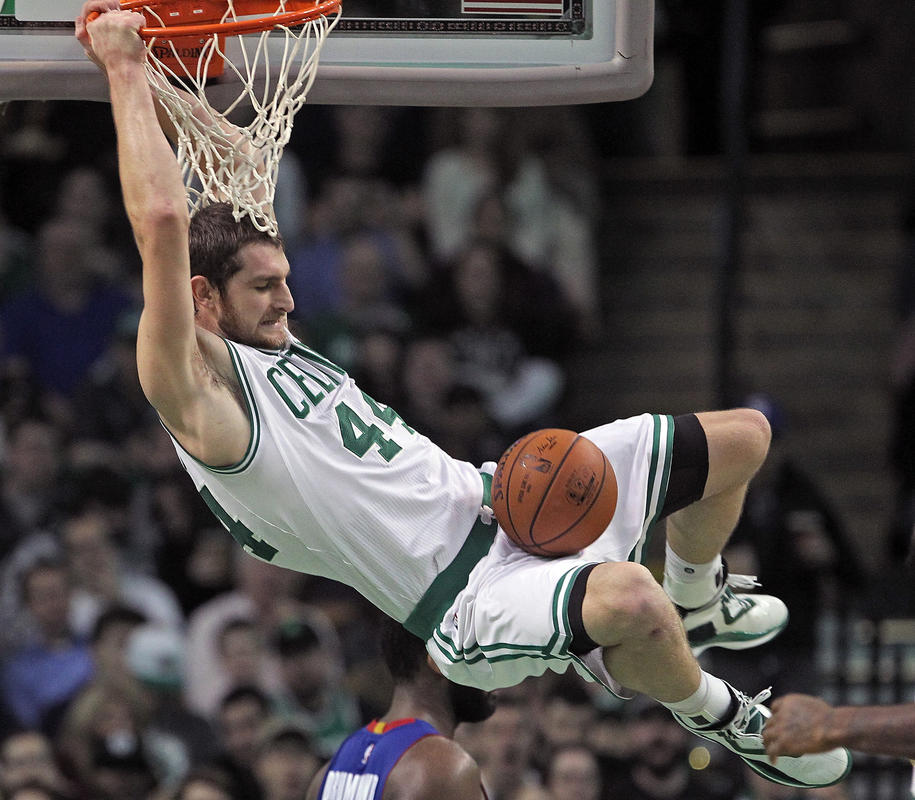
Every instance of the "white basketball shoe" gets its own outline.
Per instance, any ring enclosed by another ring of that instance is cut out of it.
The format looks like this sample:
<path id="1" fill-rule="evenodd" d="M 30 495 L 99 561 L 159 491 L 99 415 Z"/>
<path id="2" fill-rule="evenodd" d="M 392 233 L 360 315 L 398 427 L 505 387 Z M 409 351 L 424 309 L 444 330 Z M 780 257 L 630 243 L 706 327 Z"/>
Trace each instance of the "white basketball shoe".
<path id="1" fill-rule="evenodd" d="M 739 593 L 733 590 L 751 590 L 760 586 L 755 577 L 742 575 L 729 575 L 724 564 L 719 590 L 711 600 L 701 607 L 688 610 L 678 606 L 693 654 L 697 657 L 708 648 L 747 649 L 766 643 L 779 634 L 787 624 L 789 615 L 786 605 L 777 597 L 766 595 Z"/>
<path id="2" fill-rule="evenodd" d="M 763 704 L 771 695 L 769 688 L 751 698 L 728 685 L 734 699 L 734 713 L 730 720 L 714 723 L 703 717 L 687 717 L 674 713 L 674 717 L 684 728 L 701 737 L 720 744 L 736 754 L 753 770 L 768 780 L 787 786 L 802 788 L 815 788 L 829 786 L 839 782 L 847 776 L 852 766 L 851 754 L 845 748 L 837 748 L 824 753 L 805 755 L 796 757 L 780 756 L 772 762 L 766 753 L 762 738 L 762 731 L 770 715 L 769 709 Z"/>

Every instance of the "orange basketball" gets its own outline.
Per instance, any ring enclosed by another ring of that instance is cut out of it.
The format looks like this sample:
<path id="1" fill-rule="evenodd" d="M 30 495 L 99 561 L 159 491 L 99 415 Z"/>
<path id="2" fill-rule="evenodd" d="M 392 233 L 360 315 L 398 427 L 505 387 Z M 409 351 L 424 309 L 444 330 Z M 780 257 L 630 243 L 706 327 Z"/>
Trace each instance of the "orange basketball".
<path id="1" fill-rule="evenodd" d="M 615 511 L 617 500 L 617 482 L 612 466 L 596 444 L 572 431 L 561 429 L 543 429 L 521 437 L 504 452 L 495 470 L 492 487 L 492 506 L 499 524 L 511 539 L 528 552 L 543 556 L 557 556 L 575 553 L 592 543 L 609 525 Z"/>

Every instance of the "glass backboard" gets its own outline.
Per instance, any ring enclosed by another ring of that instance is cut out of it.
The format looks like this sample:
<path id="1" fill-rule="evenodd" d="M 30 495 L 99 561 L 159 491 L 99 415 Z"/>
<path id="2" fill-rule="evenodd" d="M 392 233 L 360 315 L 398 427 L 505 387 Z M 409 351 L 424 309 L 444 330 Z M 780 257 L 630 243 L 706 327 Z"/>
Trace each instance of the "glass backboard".
<path id="1" fill-rule="evenodd" d="M 309 102 L 334 104 L 531 106 L 614 101 L 635 98 L 649 89 L 653 75 L 654 0 L 343 0 L 343 17 L 324 48 Z M 73 20 L 82 5 L 82 0 L 0 0 L 0 99 L 107 99 L 105 83 L 72 36 Z"/>

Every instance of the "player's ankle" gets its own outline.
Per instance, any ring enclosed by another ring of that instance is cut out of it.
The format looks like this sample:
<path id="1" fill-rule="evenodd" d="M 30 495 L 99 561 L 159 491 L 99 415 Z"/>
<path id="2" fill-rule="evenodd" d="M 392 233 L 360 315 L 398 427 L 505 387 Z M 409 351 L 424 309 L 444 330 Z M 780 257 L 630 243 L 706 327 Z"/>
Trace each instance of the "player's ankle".
<path id="1" fill-rule="evenodd" d="M 688 610 L 702 607 L 715 597 L 720 588 L 724 573 L 721 557 L 717 556 L 712 561 L 704 563 L 689 562 L 680 556 L 667 544 L 663 585 L 666 592 L 675 605 Z"/>

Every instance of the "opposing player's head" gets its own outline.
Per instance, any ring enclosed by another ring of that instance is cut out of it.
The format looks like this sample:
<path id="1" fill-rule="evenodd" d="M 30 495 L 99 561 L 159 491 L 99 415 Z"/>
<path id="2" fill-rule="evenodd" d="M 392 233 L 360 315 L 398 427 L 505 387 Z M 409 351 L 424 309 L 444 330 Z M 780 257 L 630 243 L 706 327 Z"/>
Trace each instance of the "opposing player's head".
<path id="1" fill-rule="evenodd" d="M 247 216 L 236 221 L 228 203 L 215 203 L 202 208 L 192 217 L 189 232 L 189 249 L 194 300 L 200 323 L 231 340 L 256 347 L 281 348 L 288 338 L 287 315 L 295 307 L 286 282 L 290 266 L 284 254 L 282 239 L 257 229 Z"/>
<path id="2" fill-rule="evenodd" d="M 381 645 L 382 655 L 392 677 L 395 686 L 416 687 L 425 682 L 433 671 L 428 659 L 425 643 L 391 619 L 385 618 L 381 630 Z M 436 673 L 435 678 L 442 682 L 452 709 L 456 723 L 465 722 L 479 722 L 490 717 L 496 708 L 492 695 L 482 690 L 449 682 Z"/>

